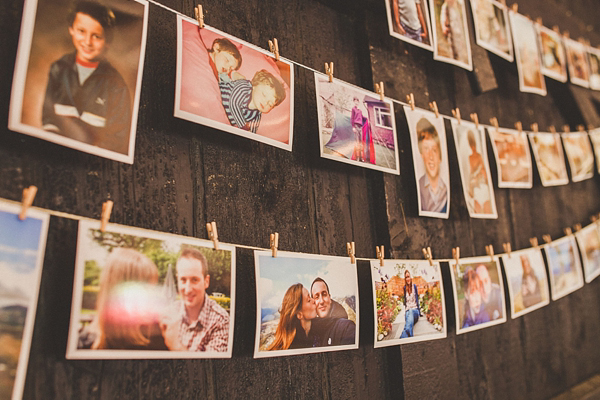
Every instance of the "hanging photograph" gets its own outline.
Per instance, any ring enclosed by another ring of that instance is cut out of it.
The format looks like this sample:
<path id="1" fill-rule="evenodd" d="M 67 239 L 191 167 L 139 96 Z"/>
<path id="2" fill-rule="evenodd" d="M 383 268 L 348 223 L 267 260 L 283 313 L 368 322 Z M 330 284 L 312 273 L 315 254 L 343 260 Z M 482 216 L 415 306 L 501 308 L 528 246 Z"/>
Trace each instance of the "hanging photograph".
<path id="1" fill-rule="evenodd" d="M 585 45 L 568 37 L 564 37 L 564 41 L 566 50 L 568 65 L 570 80 L 571 83 L 588 88 L 589 86 L 589 67 L 587 57 L 587 49 Z"/>
<path id="2" fill-rule="evenodd" d="M 541 52 L 541 70 L 542 74 L 552 79 L 557 80 L 563 83 L 567 81 L 567 74 L 566 53 L 562 37 L 558 32 L 547 28 L 539 24 L 535 24 L 538 35 L 538 42 Z"/>
<path id="3" fill-rule="evenodd" d="M 595 155 L 596 164 L 598 173 L 600 174 L 600 128 L 595 128 L 597 129 L 590 130 L 589 133 L 590 138 L 593 146 L 593 150 Z"/>
<path id="4" fill-rule="evenodd" d="M 70 359 L 156 359 L 193 358 L 230 358 L 232 353 L 235 300 L 235 246 L 219 243 L 218 251 L 210 241 L 111 224 L 101 233 L 99 222 L 81 220 L 79 226 L 72 306 L 66 357 Z"/>
<path id="5" fill-rule="evenodd" d="M 571 172 L 571 178 L 573 182 L 577 182 L 592 178 L 594 174 L 594 156 L 589 139 L 589 135 L 585 132 L 571 132 L 561 134 Z"/>
<path id="6" fill-rule="evenodd" d="M 38 294 L 41 278 L 49 219 L 48 214 L 32 209 L 27 210 L 26 219 L 22 220 L 18 217 L 21 211 L 21 206 L 0 200 L 0 394 L 0 399 L 22 399 L 38 300 Z"/>
<path id="7" fill-rule="evenodd" d="M 535 158 L 542 185 L 546 187 L 551 186 L 564 185 L 569 183 L 562 144 L 559 133 L 537 133 L 531 132 L 528 134 Z"/>
<path id="8" fill-rule="evenodd" d="M 549 288 L 545 265 L 540 248 L 531 248 L 526 250 L 515 251 L 501 256 L 508 283 L 509 296 L 511 305 L 511 317 L 514 319 L 549 304 Z"/>
<path id="9" fill-rule="evenodd" d="M 399 171 L 398 149 L 393 104 L 390 99 L 381 100 L 379 94 L 366 91 L 337 80 L 330 82 L 328 76 L 314 72 L 321 150 L 322 157 L 362 167 L 373 169 L 398 175 Z"/>
<path id="10" fill-rule="evenodd" d="M 385 0 L 389 31 L 390 35 L 406 42 L 433 51 L 429 11 L 429 7 L 426 0 Z"/>
<path id="11" fill-rule="evenodd" d="M 290 151 L 292 149 L 294 102 L 294 76 L 291 62 L 281 59 L 277 61 L 272 53 L 210 27 L 199 29 L 197 21 L 177 15 L 177 30 L 178 34 L 176 86 L 174 115 L 179 118 L 245 137 Z"/>
<path id="12" fill-rule="evenodd" d="M 137 121 L 146 39 L 148 3 L 144 0 L 128 1 L 108 0 L 101 4 L 93 1 L 47 0 L 27 0 L 25 3 L 12 89 L 9 117 L 9 129 L 81 151 L 129 164 L 133 164 Z"/>
<path id="13" fill-rule="evenodd" d="M 447 334 L 447 326 L 443 285 L 440 266 L 437 261 L 430 265 L 428 261 L 400 260 L 385 260 L 382 267 L 378 261 L 371 261 L 371 272 L 373 287 L 373 303 L 375 307 L 375 339 L 374 348 L 446 338 Z"/>
<path id="14" fill-rule="evenodd" d="M 484 328 L 506 322 L 506 318 L 504 288 L 499 265 L 496 257 L 493 262 L 489 256 L 460 259 L 459 265 L 453 259 L 449 262 L 453 288 L 457 334 L 461 334 L 467 332 Z"/>
<path id="15" fill-rule="evenodd" d="M 463 191 L 470 217 L 475 218 L 497 219 L 498 218 L 492 181 L 489 166 L 485 136 L 485 131 L 483 127 L 463 120 L 459 123 L 456 119 L 452 119 L 451 121 L 462 183 Z"/>
<path id="16" fill-rule="evenodd" d="M 584 283 L 578 252 L 574 236 L 570 235 L 551 242 L 551 243 L 544 245 L 547 260 L 550 279 L 550 284 L 552 296 L 552 300 L 557 300 L 565 296 L 582 287 Z"/>
<path id="17" fill-rule="evenodd" d="M 417 185 L 417 191 L 419 215 L 447 219 L 449 215 L 450 187 L 447 145 L 444 121 L 442 117 L 438 117 L 432 112 L 419 109 L 412 110 L 409 106 L 404 106 L 410 134 L 414 168 Z"/>
<path id="18" fill-rule="evenodd" d="M 493 127 L 488 127 L 488 133 L 490 137 L 495 157 L 498 173 L 498 188 L 530 188 L 533 186 L 532 181 L 532 165 L 531 156 L 526 133 L 514 130 L 502 128 L 497 129 Z"/>
<path id="19" fill-rule="evenodd" d="M 574 233 L 578 243 L 582 258 L 586 284 L 589 283 L 600 275 L 600 232 L 598 223 L 593 223 Z"/>
<path id="20" fill-rule="evenodd" d="M 545 81 L 541 69 L 540 53 L 538 48 L 537 35 L 534 25 L 530 19 L 520 14 L 509 11 L 509 16 L 516 57 L 516 61 L 518 70 L 520 91 L 542 95 L 546 96 L 546 90 Z"/>
<path id="21" fill-rule="evenodd" d="M 593 47 L 589 46 L 587 47 L 588 53 L 587 53 L 589 64 L 589 85 L 590 89 L 596 90 L 600 90 L 600 49 Z"/>
<path id="22" fill-rule="evenodd" d="M 494 0 L 471 0 L 471 8 L 473 13 L 475 26 L 476 40 L 478 45 L 495 54 L 511 62 L 514 60 L 511 35 L 508 21 L 507 8 L 505 4 Z"/>
<path id="23" fill-rule="evenodd" d="M 254 357 L 258 358 L 335 351 L 358 348 L 359 340 L 358 284 L 356 264 L 352 264 L 349 257 L 337 257 L 284 252 L 277 252 L 277 256 L 273 257 L 271 251 L 261 251 L 254 251 L 257 293 L 256 331 Z"/>
<path id="24" fill-rule="evenodd" d="M 466 11 L 465 0 L 429 0 L 430 8 L 433 12 L 432 16 L 433 20 L 434 55 L 434 59 L 446 62 L 466 69 L 470 71 L 473 69 L 468 27 L 467 26 Z"/>

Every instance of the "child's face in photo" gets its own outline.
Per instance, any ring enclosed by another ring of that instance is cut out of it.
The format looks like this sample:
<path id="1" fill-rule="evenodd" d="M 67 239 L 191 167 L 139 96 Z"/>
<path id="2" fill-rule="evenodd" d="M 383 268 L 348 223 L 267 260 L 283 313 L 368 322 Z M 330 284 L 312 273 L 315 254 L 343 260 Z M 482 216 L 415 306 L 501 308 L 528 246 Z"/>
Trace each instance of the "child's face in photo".
<path id="1" fill-rule="evenodd" d="M 235 57 L 230 53 L 225 51 L 221 51 L 216 44 L 213 50 L 215 67 L 216 67 L 218 73 L 224 73 L 228 74 L 237 68 L 238 63 Z"/>
<path id="2" fill-rule="evenodd" d="M 77 52 L 77 55 L 82 61 L 93 62 L 97 61 L 103 54 L 108 46 L 106 41 L 104 29 L 100 23 L 89 15 L 81 13 L 77 13 L 71 27 L 69 27 L 69 32 L 72 38 L 73 44 Z"/>
<path id="3" fill-rule="evenodd" d="M 474 314 L 479 313 L 481 307 L 482 301 L 481 290 L 476 287 L 476 285 L 468 285 L 470 286 L 467 290 L 467 299 L 469 303 L 469 306 Z"/>
<path id="4" fill-rule="evenodd" d="M 252 96 L 252 101 L 255 107 L 262 113 L 268 113 L 275 107 L 276 103 L 276 93 L 274 88 L 267 84 L 259 84 L 253 87 Z"/>
<path id="5" fill-rule="evenodd" d="M 427 139 L 423 139 L 421 148 L 422 152 L 422 156 L 426 171 L 428 176 L 434 178 L 438 176 L 440 167 L 440 163 L 441 159 L 440 150 L 436 141 L 430 138 L 425 138 Z"/>

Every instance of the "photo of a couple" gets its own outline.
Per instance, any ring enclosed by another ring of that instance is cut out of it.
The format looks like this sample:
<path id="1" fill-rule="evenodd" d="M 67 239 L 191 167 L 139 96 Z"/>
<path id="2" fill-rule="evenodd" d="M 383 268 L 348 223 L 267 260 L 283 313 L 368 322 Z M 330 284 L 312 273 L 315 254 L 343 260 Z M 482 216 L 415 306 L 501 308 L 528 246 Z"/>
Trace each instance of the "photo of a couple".
<path id="1" fill-rule="evenodd" d="M 293 127 L 293 69 L 291 63 L 276 59 L 266 51 L 209 27 L 199 28 L 196 21 L 178 16 L 178 35 L 175 116 L 259 141 L 291 151 Z"/>
<path id="2" fill-rule="evenodd" d="M 98 222 L 80 221 L 73 302 L 67 353 L 67 358 L 78 359 L 190 358 L 231 358 L 234 314 L 235 250 L 233 246 L 220 244 L 220 250 L 215 250 L 210 242 L 133 228 L 112 225 L 104 232 L 98 231 Z"/>
<path id="3" fill-rule="evenodd" d="M 277 257 L 273 257 L 270 251 L 257 251 L 255 253 L 257 289 L 257 327 L 254 358 L 332 351 L 358 348 L 358 288 L 356 264 L 351 264 L 349 258 L 290 253 L 278 252 Z"/>

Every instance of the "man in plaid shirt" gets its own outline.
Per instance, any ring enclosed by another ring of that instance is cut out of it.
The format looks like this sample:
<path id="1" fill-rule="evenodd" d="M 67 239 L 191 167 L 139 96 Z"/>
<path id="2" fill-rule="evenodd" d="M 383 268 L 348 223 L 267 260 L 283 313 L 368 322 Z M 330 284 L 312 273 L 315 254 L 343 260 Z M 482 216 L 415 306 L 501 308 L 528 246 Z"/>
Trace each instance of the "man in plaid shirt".
<path id="1" fill-rule="evenodd" d="M 181 297 L 181 302 L 174 315 L 168 317 L 170 321 L 163 321 L 162 328 L 165 343 L 170 350 L 187 351 L 205 351 L 224 352 L 228 350 L 229 328 L 229 314 L 205 293 L 210 281 L 210 275 L 208 275 L 207 260 L 201 252 L 193 248 L 184 248 L 176 264 L 178 289 Z"/>

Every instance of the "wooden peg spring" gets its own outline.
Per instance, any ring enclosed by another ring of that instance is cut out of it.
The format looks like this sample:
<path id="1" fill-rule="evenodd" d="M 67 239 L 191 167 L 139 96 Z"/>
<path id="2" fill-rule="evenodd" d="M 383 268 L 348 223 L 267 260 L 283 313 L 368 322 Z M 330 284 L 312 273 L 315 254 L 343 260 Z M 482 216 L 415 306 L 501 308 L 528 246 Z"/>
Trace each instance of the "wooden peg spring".
<path id="1" fill-rule="evenodd" d="M 439 112 L 437 104 L 435 101 L 429 103 L 430 108 L 435 114 L 437 119 L 438 117 L 439 119 Z"/>
<path id="2" fill-rule="evenodd" d="M 470 116 L 471 120 L 475 123 L 477 129 L 479 129 L 479 121 L 478 114 L 476 113 L 471 113 Z"/>
<path id="3" fill-rule="evenodd" d="M 415 102 L 413 93 L 409 93 L 411 94 L 407 95 L 407 101 L 412 111 L 416 110 L 415 109 Z"/>
<path id="4" fill-rule="evenodd" d="M 564 232 L 566 236 L 568 236 L 572 235 L 572 229 L 569 227 L 565 228 L 564 227 Z"/>
<path id="5" fill-rule="evenodd" d="M 385 96 L 384 93 L 384 85 L 382 81 L 380 81 L 378 85 L 376 82 L 375 87 L 375 92 L 379 94 L 380 96 L 380 100 L 383 101 L 384 101 Z"/>
<path id="6" fill-rule="evenodd" d="M 581 231 L 582 227 L 583 226 L 579 223 L 578 223 L 576 224 L 575 224 L 574 228 L 576 232 L 577 232 Z"/>
<path id="7" fill-rule="evenodd" d="M 459 108 L 457 108 L 452 110 L 452 113 L 455 119 L 456 119 L 459 125 L 461 122 L 461 116 Z"/>
<path id="8" fill-rule="evenodd" d="M 101 226 L 100 231 L 104 233 L 112 212 L 113 204 L 114 204 L 112 200 L 108 200 L 103 203 L 102 207 L 101 222 Z"/>
<path id="9" fill-rule="evenodd" d="M 333 82 L 334 67 L 334 63 L 332 62 L 328 63 L 325 63 L 325 70 L 327 75 L 328 75 L 330 84 L 332 82 Z"/>
<path id="10" fill-rule="evenodd" d="M 356 263 L 355 252 L 355 242 L 347 242 L 347 253 L 350 258 L 351 264 L 355 264 Z"/>
<path id="11" fill-rule="evenodd" d="M 536 20 L 535 20 L 538 25 L 543 25 L 542 17 L 537 17 Z"/>
<path id="12" fill-rule="evenodd" d="M 511 10 L 515 13 L 518 13 L 518 5 L 519 4 L 515 3 L 511 6 Z"/>
<path id="13" fill-rule="evenodd" d="M 533 248 L 537 248 L 539 245 L 538 239 L 537 237 L 533 237 L 529 239 L 530 243 Z"/>
<path id="14" fill-rule="evenodd" d="M 523 129 L 521 121 L 517 121 L 515 124 L 515 127 L 518 132 L 521 133 Z"/>
<path id="15" fill-rule="evenodd" d="M 198 22 L 198 25 L 200 29 L 204 28 L 205 27 L 204 20 L 204 14 L 202 5 L 197 5 L 194 10 L 195 10 L 195 17 Z"/>
<path id="16" fill-rule="evenodd" d="M 538 124 L 536 123 L 532 123 L 530 127 L 533 132 L 538 133 L 539 129 Z"/>
<path id="17" fill-rule="evenodd" d="M 577 130 L 580 132 L 584 132 L 585 130 L 585 126 L 583 125 L 577 125 Z"/>
<path id="18" fill-rule="evenodd" d="M 507 243 L 503 243 L 503 247 L 504 251 L 508 256 L 510 259 L 512 250 L 510 242 L 505 242 Z"/>
<path id="19" fill-rule="evenodd" d="M 278 42 L 276 38 L 275 37 L 272 41 L 270 40 L 268 41 L 270 52 L 273 53 L 276 60 L 277 61 L 281 60 L 280 59 L 280 55 L 278 46 Z"/>
<path id="20" fill-rule="evenodd" d="M 548 234 L 544 234 L 542 237 L 545 243 L 548 244 L 552 242 L 551 236 Z"/>
<path id="21" fill-rule="evenodd" d="M 424 256 L 428 261 L 431 267 L 432 265 L 433 267 L 433 259 L 431 249 L 431 247 L 426 247 L 428 248 L 423 248 L 422 251 Z"/>
<path id="22" fill-rule="evenodd" d="M 380 246 L 376 246 L 376 254 L 379 261 L 380 266 L 384 266 L 384 246 L 382 245 Z"/>
<path id="23" fill-rule="evenodd" d="M 555 127 L 556 126 L 552 125 L 548 127 L 549 132 L 556 134 L 555 133 L 557 132 Z"/>
<path id="24" fill-rule="evenodd" d="M 213 241 L 214 247 L 215 250 L 219 250 L 218 243 L 218 235 L 216 223 L 214 220 L 213 222 L 207 223 L 206 226 L 208 234 L 208 238 Z"/>
<path id="25" fill-rule="evenodd" d="M 22 195 L 22 199 L 21 210 L 19 214 L 18 218 L 22 221 L 26 219 L 26 215 L 28 208 L 32 205 L 38 189 L 32 185 L 27 188 L 23 189 Z"/>
<path id="26" fill-rule="evenodd" d="M 563 132 L 566 133 L 570 133 L 570 126 L 566 124 L 564 125 L 563 126 Z"/>
<path id="27" fill-rule="evenodd" d="M 494 126 L 496 131 L 498 131 L 499 127 L 499 125 L 498 121 L 496 117 L 492 117 L 490 120 L 490 123 Z"/>
<path id="28" fill-rule="evenodd" d="M 486 246 L 486 253 L 490 256 L 492 263 L 494 260 L 494 249 L 492 244 L 490 244 Z"/>
<path id="29" fill-rule="evenodd" d="M 454 260 L 457 265 L 460 264 L 460 247 L 455 247 L 457 248 L 452 248 L 452 256 Z"/>
<path id="30" fill-rule="evenodd" d="M 278 243 L 279 238 L 279 234 L 276 232 L 270 234 L 270 248 L 272 252 L 272 257 L 277 257 Z"/>

